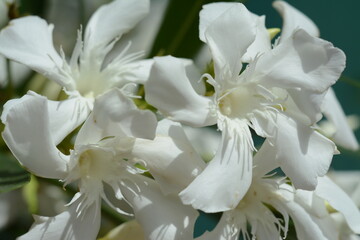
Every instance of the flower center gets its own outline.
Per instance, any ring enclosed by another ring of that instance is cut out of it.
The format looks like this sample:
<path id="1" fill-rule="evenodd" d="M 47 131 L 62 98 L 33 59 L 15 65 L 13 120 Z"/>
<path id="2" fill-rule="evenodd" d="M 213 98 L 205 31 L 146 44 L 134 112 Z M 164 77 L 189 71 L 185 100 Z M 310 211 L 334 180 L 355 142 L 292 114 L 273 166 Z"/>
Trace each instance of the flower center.
<path id="1" fill-rule="evenodd" d="M 88 149 L 81 153 L 78 160 L 79 173 L 82 179 L 95 179 L 101 181 L 107 178 L 112 175 L 116 175 L 116 171 L 117 169 L 116 164 L 116 160 L 113 152 L 107 151 L 100 149 Z"/>
<path id="2" fill-rule="evenodd" d="M 113 41 L 110 45 L 103 49 L 100 48 L 86 53 L 80 60 L 75 78 L 77 91 L 84 97 L 93 98 L 104 93 L 109 89 L 117 87 L 121 88 L 126 84 L 135 80 L 134 72 L 140 67 L 135 62 L 144 56 L 143 51 L 129 53 L 131 42 L 124 46 L 123 49 L 119 50 L 119 54 L 111 59 L 107 59 L 109 51 L 111 51 L 113 46 L 117 41 Z"/>
<path id="3" fill-rule="evenodd" d="M 256 96 L 255 87 L 251 86 L 243 86 L 236 88 L 234 88 L 224 93 L 219 99 L 218 104 L 220 112 L 224 115 L 231 118 L 245 118 L 247 114 L 251 112 L 259 106 L 259 100 Z"/>

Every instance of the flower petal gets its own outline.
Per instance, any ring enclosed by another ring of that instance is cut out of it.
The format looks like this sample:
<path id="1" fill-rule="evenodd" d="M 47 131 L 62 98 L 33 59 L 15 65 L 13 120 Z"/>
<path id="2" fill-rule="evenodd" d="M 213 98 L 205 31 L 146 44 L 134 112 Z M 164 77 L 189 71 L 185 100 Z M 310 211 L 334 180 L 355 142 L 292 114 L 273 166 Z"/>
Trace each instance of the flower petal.
<path id="1" fill-rule="evenodd" d="M 199 128 L 195 128 L 187 126 L 183 126 L 185 132 L 190 141 L 197 152 L 205 161 L 210 161 L 215 156 L 216 152 L 216 150 L 220 144 L 221 138 L 221 133 L 215 129 L 210 127 Z"/>
<path id="2" fill-rule="evenodd" d="M 124 182 L 124 186 L 122 188 L 122 192 L 129 203 L 133 206 L 135 217 L 142 227 L 148 240 L 164 240 L 187 239 L 193 239 L 194 224 L 199 214 L 196 210 L 188 206 L 183 205 L 177 196 L 164 196 L 159 188 L 153 180 L 139 175 L 135 175 L 128 181 Z"/>
<path id="3" fill-rule="evenodd" d="M 319 179 L 319 183 L 315 191 L 316 194 L 327 201 L 332 207 L 344 215 L 346 221 L 350 229 L 356 233 L 360 235 L 360 212 L 358 208 L 348 195 L 339 187 L 334 183 L 326 176 Z"/>
<path id="4" fill-rule="evenodd" d="M 242 67 L 241 60 L 242 56 L 244 55 L 251 43 L 255 40 L 256 26 L 251 14 L 242 3 L 235 3 L 232 7 L 228 9 L 211 22 L 205 31 L 205 39 L 211 51 L 215 65 L 215 73 L 216 77 L 223 81 L 228 77 L 232 78 L 238 76 Z"/>
<path id="5" fill-rule="evenodd" d="M 228 129 L 224 129 L 223 132 L 221 145 L 218 150 L 213 160 L 208 163 L 208 165 L 202 173 L 185 189 L 179 194 L 180 197 L 185 204 L 191 204 L 195 209 L 199 209 L 205 212 L 217 212 L 226 211 L 232 209 L 236 206 L 246 193 L 252 181 L 252 150 L 245 138 L 245 133 L 235 133 L 235 134 Z M 248 129 L 244 131 L 250 131 Z"/>
<path id="6" fill-rule="evenodd" d="M 280 203 L 278 202 L 286 211 L 291 217 L 294 223 L 295 228 L 297 237 L 297 239 L 302 240 L 307 240 L 311 239 L 316 240 L 327 240 L 319 226 L 313 220 L 310 214 L 299 204 L 292 200 L 288 200 L 290 201 L 283 201 Z"/>
<path id="7" fill-rule="evenodd" d="M 336 82 L 345 66 L 345 54 L 339 49 L 334 47 L 330 42 L 311 36 L 302 29 L 295 31 L 292 37 L 283 42 L 270 51 L 261 56 L 256 63 L 254 77 L 264 85 L 270 87 L 307 89 L 312 91 L 321 92 L 327 90 L 330 86 Z"/>
<path id="8" fill-rule="evenodd" d="M 85 121 L 90 111 L 87 100 L 80 98 L 72 98 L 60 102 L 56 101 L 47 100 L 47 110 L 48 112 L 46 116 L 49 123 L 49 130 L 54 144 L 57 145 L 70 133 L 81 124 Z M 3 112 L 1 116 L 2 121 L 5 122 L 8 114 L 11 109 L 15 106 L 22 103 L 27 101 L 31 101 L 36 102 L 35 98 L 42 99 L 46 99 L 44 97 L 35 93 L 35 92 L 30 91 L 20 99 L 10 100 L 5 104 Z"/>
<path id="9" fill-rule="evenodd" d="M 192 86 L 196 93 L 203 96 L 206 92 L 206 88 L 205 83 L 202 78 L 202 75 L 199 68 L 195 65 L 193 61 L 190 60 L 186 66 L 186 73 L 189 80 Z"/>
<path id="10" fill-rule="evenodd" d="M 152 60 L 154 59 L 145 59 L 147 60 L 142 60 L 133 62 L 126 65 L 125 67 L 131 69 L 131 71 L 129 71 L 129 76 L 124 76 L 124 77 L 126 80 L 126 82 L 131 82 L 140 84 L 144 84 L 148 79 L 150 74 L 150 71 L 154 61 Z"/>
<path id="11" fill-rule="evenodd" d="M 18 238 L 20 240 L 44 239 L 59 240 L 64 240 L 95 239 L 97 235 L 100 228 L 100 208 L 94 204 L 93 204 L 87 208 L 85 213 L 79 215 L 76 210 L 81 203 L 80 198 L 73 203 L 72 203 L 66 211 L 54 217 L 50 217 L 34 216 L 35 222 L 31 228 L 27 233 L 23 235 Z"/>
<path id="12" fill-rule="evenodd" d="M 120 38 L 123 34 L 127 32 L 135 26 L 149 11 L 149 1 L 147 0 L 126 1 L 120 0 L 116 0 L 99 8 L 92 16 L 89 21 L 85 31 L 85 39 L 84 44 L 85 50 L 93 50 L 100 45 L 104 46 L 108 44 L 116 38 Z"/>
<path id="13" fill-rule="evenodd" d="M 170 1 L 168 0 L 151 0 L 150 9 L 149 14 L 144 18 L 129 32 L 124 34 L 116 45 L 114 51 L 115 53 L 125 45 L 131 42 L 131 46 L 129 48 L 129 53 L 144 52 L 144 57 L 149 55 L 155 39 L 160 28 L 168 5 Z"/>
<path id="14" fill-rule="evenodd" d="M 48 25 L 45 20 L 34 16 L 28 16 L 20 18 L 11 21 L 8 27 L 4 28 L 0 33 L 0 53 L 10 59 L 21 63 L 53 80 L 70 91 L 75 89 L 74 81 L 62 75 L 60 71 L 64 63 L 63 59 L 59 55 L 54 48 L 52 35 L 53 25 Z"/>
<path id="15" fill-rule="evenodd" d="M 360 171 L 358 170 L 337 170 L 335 171 L 330 171 L 327 175 L 337 185 L 350 196 L 352 200 L 356 203 L 356 205 L 360 206 Z"/>
<path id="16" fill-rule="evenodd" d="M 96 119 L 97 124 L 103 128 L 107 128 L 111 133 L 111 131 L 116 132 L 116 129 L 121 129 L 126 135 L 132 137 L 139 138 L 154 139 L 157 122 L 155 115 L 151 111 L 147 110 L 139 110 L 133 102 L 120 91 L 115 89 L 101 96 L 95 101 L 94 108 L 94 119 Z M 113 124 L 113 127 L 110 126 Z"/>
<path id="17" fill-rule="evenodd" d="M 275 142 L 275 146 L 277 153 L 277 159 L 282 169 L 285 173 L 291 179 L 294 186 L 301 189 L 308 190 L 314 190 L 317 184 L 317 178 L 325 175 L 328 170 L 330 164 L 334 153 L 336 151 L 336 147 L 334 143 L 309 127 L 297 122 L 292 119 L 282 115 L 278 114 L 277 122 L 278 130 Z"/>
<path id="18" fill-rule="evenodd" d="M 33 94 L 31 92 L 20 99 L 11 101 L 5 105 L 5 110 L 2 116 L 3 123 L 5 124 L 5 129 L 2 135 L 9 148 L 22 165 L 23 165 L 36 175 L 47 178 L 63 179 L 66 170 L 66 164 L 68 157 L 61 153 L 56 147 L 52 131 L 55 125 L 51 122 L 49 113 L 54 112 L 48 109 L 50 105 L 45 97 Z M 62 118 L 63 123 L 68 120 Z"/>
<path id="19" fill-rule="evenodd" d="M 269 139 L 266 139 L 259 150 L 255 155 L 254 158 L 254 162 L 253 173 L 254 177 L 252 178 L 261 178 L 263 177 L 271 171 L 279 167 L 279 163 L 276 160 L 276 151 L 274 147 L 270 143 Z"/>
<path id="20" fill-rule="evenodd" d="M 326 206 L 327 203 L 324 200 L 324 199 L 316 195 L 314 191 L 310 191 L 302 190 L 298 189 L 295 194 L 295 202 L 299 203 L 310 215 L 310 216 L 315 223 L 320 228 L 327 239 L 331 240 L 335 240 L 339 239 L 339 230 L 336 224 L 331 215 L 330 215 Z"/>
<path id="21" fill-rule="evenodd" d="M 137 139 L 133 147 L 132 155 L 139 159 L 143 160 L 146 164 L 146 166 L 159 184 L 161 189 L 165 194 L 174 193 L 178 193 L 190 184 L 193 179 L 205 168 L 205 163 L 192 147 L 183 130 L 180 124 L 164 119 L 159 124 L 157 135 L 154 140 L 147 140 Z"/>
<path id="22" fill-rule="evenodd" d="M 283 41 L 288 38 L 290 38 L 293 32 L 298 29 L 302 29 L 304 30 L 312 36 L 317 37 L 320 35 L 319 30 L 313 21 L 301 12 L 286 2 L 284 1 L 274 1 L 273 3 L 273 7 L 277 10 L 282 17 L 283 19 L 283 24 L 281 36 L 281 41 Z"/>
<path id="23" fill-rule="evenodd" d="M 74 98 L 58 102 L 56 101 L 48 101 L 48 107 L 50 128 L 55 145 L 59 143 L 70 133 L 85 121 L 89 114 L 91 109 L 89 108 L 88 103 L 85 99 L 79 98 Z"/>
<path id="24" fill-rule="evenodd" d="M 210 109 L 213 104 L 211 100 L 208 98 L 198 95 L 193 88 L 186 74 L 184 61 L 170 56 L 164 57 L 157 57 L 150 74 L 150 78 L 145 85 L 146 101 L 154 106 L 165 115 L 176 121 L 195 126 L 201 126 L 216 124 L 216 119 L 211 113 Z"/>
<path id="25" fill-rule="evenodd" d="M 215 20 L 225 12 L 231 8 L 237 5 L 236 3 L 218 2 L 217 3 L 213 3 L 207 4 L 202 6 L 202 10 L 200 12 L 199 33 L 199 37 L 201 41 L 206 42 L 205 33 L 207 29 L 213 22 Z"/>
<path id="26" fill-rule="evenodd" d="M 288 105 L 290 106 L 285 106 L 287 115 L 288 115 L 299 121 L 300 121 L 304 124 L 311 126 L 318 122 L 322 117 L 321 110 L 321 106 L 324 100 L 325 92 L 320 94 L 312 90 L 302 89 L 288 89 L 287 91 L 291 98 L 288 98 L 288 102 L 292 102 Z"/>
<path id="27" fill-rule="evenodd" d="M 345 114 L 342 108 L 335 95 L 334 91 L 330 88 L 326 94 L 322 106 L 322 110 L 326 118 L 330 121 L 335 125 L 336 131 L 332 137 L 335 143 L 343 147 L 353 150 L 356 150 L 360 147 L 353 132 L 347 122 Z"/>
<path id="28" fill-rule="evenodd" d="M 152 139 L 155 137 L 155 133 L 157 122 L 155 115 L 150 110 L 139 110 L 131 100 L 127 97 L 118 89 L 114 89 L 96 98 L 93 111 L 78 134 L 75 144 L 89 144 L 99 142 L 102 138 L 111 136 L 122 137 L 126 136 L 130 137 Z"/>
<path id="29" fill-rule="evenodd" d="M 256 27 L 257 31 L 256 33 L 256 37 L 253 43 L 251 44 L 242 58 L 242 61 L 246 62 L 250 62 L 255 60 L 257 55 L 260 54 L 264 53 L 271 50 L 271 42 L 270 35 L 265 25 L 265 16 L 258 16 L 254 14 L 252 14 L 253 18 L 256 23 Z"/>

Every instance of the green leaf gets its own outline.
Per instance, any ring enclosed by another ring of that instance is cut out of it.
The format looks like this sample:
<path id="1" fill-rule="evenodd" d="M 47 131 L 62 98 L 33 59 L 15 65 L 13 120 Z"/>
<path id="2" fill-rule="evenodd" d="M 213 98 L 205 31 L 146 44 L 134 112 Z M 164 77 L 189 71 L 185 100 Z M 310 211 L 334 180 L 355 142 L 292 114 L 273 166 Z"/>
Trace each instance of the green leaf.
<path id="1" fill-rule="evenodd" d="M 26 184 L 30 181 L 30 174 L 20 166 L 16 159 L 12 156 L 8 154 L 0 153 L 0 193 L 2 193 L 10 191 L 21 187 Z"/>

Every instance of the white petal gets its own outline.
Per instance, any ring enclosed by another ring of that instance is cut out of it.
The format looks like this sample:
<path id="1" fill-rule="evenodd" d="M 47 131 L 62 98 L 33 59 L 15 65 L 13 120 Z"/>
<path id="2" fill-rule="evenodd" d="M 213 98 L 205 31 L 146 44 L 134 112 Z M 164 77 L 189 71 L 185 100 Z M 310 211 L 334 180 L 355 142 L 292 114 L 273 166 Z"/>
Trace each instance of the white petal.
<path id="1" fill-rule="evenodd" d="M 83 123 L 90 113 L 90 109 L 86 100 L 79 98 L 74 98 L 66 100 L 60 102 L 54 101 L 48 101 L 48 110 L 50 125 L 50 129 L 55 145 L 59 143 L 70 133 L 81 124 Z"/>
<path id="2" fill-rule="evenodd" d="M 206 69 L 209 65 L 211 62 L 211 53 L 209 47 L 205 44 L 203 44 L 196 53 L 194 57 L 193 58 L 196 65 L 200 69 Z"/>
<path id="3" fill-rule="evenodd" d="M 254 177 L 260 178 L 264 176 L 270 172 L 278 167 L 279 167 L 279 163 L 276 160 L 276 149 L 270 144 L 269 139 L 266 139 L 257 153 L 255 154 L 254 159 L 254 164 L 253 173 Z"/>
<path id="4" fill-rule="evenodd" d="M 52 126 L 49 113 L 50 113 L 48 100 L 44 97 L 37 95 L 33 95 L 30 93 L 21 99 L 12 101 L 8 103 L 6 113 L 2 115 L 2 119 L 6 127 L 2 135 L 5 141 L 12 152 L 19 162 L 36 175 L 47 178 L 55 178 L 59 179 L 63 178 L 66 171 L 66 164 L 68 157 L 63 154 L 57 149 L 52 133 Z"/>
<path id="5" fill-rule="evenodd" d="M 329 202 L 330 205 L 344 215 L 346 221 L 351 230 L 360 235 L 360 212 L 358 208 L 348 195 L 339 187 L 334 183 L 326 176 L 319 179 L 319 183 L 315 191 L 317 195 Z"/>
<path id="6" fill-rule="evenodd" d="M 50 217 L 34 216 L 35 222 L 29 231 L 29 232 L 23 235 L 18 238 L 20 240 L 31 240 L 35 239 L 48 240 L 65 240 L 96 239 L 100 226 L 100 208 L 94 204 L 93 204 L 87 208 L 86 212 L 80 215 L 76 211 L 76 209 L 81 202 L 81 198 L 71 204 L 66 211 L 54 217 Z"/>
<path id="7" fill-rule="evenodd" d="M 334 47 L 330 42 L 311 36 L 301 29 L 295 32 L 290 38 L 280 44 L 272 50 L 259 57 L 255 67 L 255 71 L 256 79 L 266 86 L 284 88 L 296 88 L 307 89 L 312 91 L 323 92 L 336 82 L 345 66 L 345 54 L 339 49 Z"/>
<path id="8" fill-rule="evenodd" d="M 75 145 L 94 144 L 106 137 L 130 137 L 152 139 L 155 137 L 155 133 L 157 122 L 155 115 L 150 110 L 139 110 L 134 103 L 119 90 L 118 89 L 114 89 L 96 98 L 93 111 L 88 118 L 80 130 L 76 139 Z"/>
<path id="9" fill-rule="evenodd" d="M 315 224 L 319 226 L 325 236 L 329 240 L 339 240 L 339 230 L 331 215 L 330 215 L 326 206 L 326 202 L 323 199 L 316 195 L 314 191 L 307 191 L 298 189 L 295 194 L 295 202 L 299 203 L 310 215 Z"/>
<path id="10" fill-rule="evenodd" d="M 243 4 L 237 3 L 223 13 L 213 21 L 211 23 L 205 30 L 205 39 L 211 51 L 215 65 L 215 72 L 216 78 L 220 78 L 220 82 L 229 77 L 233 77 L 238 76 L 242 67 L 241 59 L 250 45 L 255 39 L 256 29 L 255 23 L 251 14 Z"/>
<path id="11" fill-rule="evenodd" d="M 128 82 L 132 82 L 136 83 L 143 84 L 148 80 L 150 73 L 151 68 L 154 61 L 152 60 L 154 59 L 146 59 L 148 60 L 144 60 L 136 61 L 125 66 L 132 70 L 130 71 L 129 72 L 129 76 L 127 76 L 125 77 Z"/>
<path id="12" fill-rule="evenodd" d="M 149 240 L 165 240 L 188 239 L 193 239 L 193 234 L 195 221 L 199 215 L 196 210 L 182 204 L 177 196 L 164 196 L 155 182 L 151 179 L 136 175 L 128 181 L 126 181 L 126 185 L 122 187 L 122 191 L 125 197 L 133 207 L 137 221 L 139 222 L 143 229 L 145 234 Z"/>
<path id="13" fill-rule="evenodd" d="M 200 11 L 199 34 L 199 39 L 205 42 L 206 40 L 205 36 L 205 32 L 207 29 L 213 22 L 215 20 L 225 12 L 231 8 L 237 5 L 236 3 L 216 2 L 218 3 L 213 3 L 207 4 L 202 6 L 202 10 Z"/>
<path id="14" fill-rule="evenodd" d="M 0 33 L 0 53 L 10 59 L 21 63 L 36 71 L 53 80 L 70 91 L 74 89 L 74 84 L 73 79 L 69 79 L 61 75 L 60 70 L 64 63 L 62 59 L 54 48 L 52 35 L 53 25 L 48 25 L 45 20 L 34 16 L 30 16 L 26 17 L 20 18 L 11 21 L 8 27 L 4 28 Z"/>
<path id="15" fill-rule="evenodd" d="M 321 230 L 317 224 L 313 220 L 311 216 L 302 206 L 295 202 L 290 200 L 291 201 L 283 201 L 281 205 L 285 208 L 287 212 L 291 217 L 294 223 L 297 237 L 300 240 L 327 240 L 327 239 L 323 234 Z"/>
<path id="16" fill-rule="evenodd" d="M 165 57 L 159 57 L 155 58 L 155 62 L 151 71 L 150 78 L 145 85 L 146 101 L 154 106 L 165 115 L 176 121 L 178 121 L 195 126 L 201 126 L 216 124 L 216 118 L 211 113 L 210 109 L 213 105 L 212 101 L 208 98 L 198 95 L 193 88 L 186 74 L 184 61 L 170 56 Z"/>
<path id="17" fill-rule="evenodd" d="M 197 94 L 201 95 L 205 95 L 206 91 L 205 83 L 201 78 L 202 75 L 199 68 L 195 65 L 193 61 L 190 61 L 186 67 L 186 73 L 189 80 L 193 88 L 196 92 Z"/>
<path id="18" fill-rule="evenodd" d="M 360 206 L 360 171 L 358 170 L 337 170 L 335 171 L 331 171 L 326 175 L 331 179 L 344 191 L 349 195 L 356 204 L 356 205 Z"/>
<path id="19" fill-rule="evenodd" d="M 116 0 L 99 8 L 92 16 L 89 21 L 85 31 L 85 49 L 92 50 L 100 45 L 104 46 L 108 44 L 116 38 L 120 37 L 134 27 L 149 11 L 149 1 L 147 0 L 126 1 L 120 0 Z"/>
<path id="20" fill-rule="evenodd" d="M 320 176 L 324 176 L 328 170 L 333 155 L 336 149 L 335 144 L 311 128 L 284 116 L 279 114 L 277 119 L 278 131 L 275 145 L 277 153 L 277 159 L 282 169 L 285 173 L 292 181 L 293 185 L 297 188 L 308 190 L 314 190 L 317 184 L 317 178 Z"/>
<path id="21" fill-rule="evenodd" d="M 332 137 L 335 143 L 346 148 L 353 150 L 356 150 L 360 147 L 353 132 L 347 122 L 345 114 L 342 108 L 335 95 L 334 91 L 330 88 L 325 96 L 322 106 L 322 110 L 326 118 L 330 121 L 335 125 L 336 131 Z"/>
<path id="22" fill-rule="evenodd" d="M 191 142 L 194 148 L 202 157 L 205 161 L 209 161 L 210 160 L 214 157 L 216 153 L 216 149 L 219 147 L 221 139 L 221 132 L 216 130 L 216 129 L 209 127 L 199 128 L 195 128 L 187 126 L 183 126 L 184 129 L 186 134 Z"/>
<path id="23" fill-rule="evenodd" d="M 118 49 L 127 44 L 131 41 L 131 45 L 129 49 L 129 53 L 144 51 L 144 56 L 148 56 L 150 54 L 151 48 L 156 37 L 161 24 L 169 2 L 169 0 L 151 0 L 150 9 L 149 14 L 144 18 L 128 33 L 124 34 L 118 44 L 116 44 L 114 51 L 116 53 Z"/>
<path id="24" fill-rule="evenodd" d="M 271 44 L 270 35 L 265 25 L 265 16 L 260 16 L 260 17 L 254 14 L 253 13 L 253 18 L 256 23 L 256 27 L 257 31 L 256 33 L 256 37 L 253 43 L 251 44 L 242 58 L 243 62 L 250 62 L 254 60 L 258 54 L 261 54 L 271 50 Z"/>
<path id="25" fill-rule="evenodd" d="M 287 90 L 292 99 L 290 101 L 290 97 L 287 102 L 292 101 L 293 102 L 289 106 L 285 106 L 286 108 L 286 113 L 295 119 L 300 121 L 304 124 L 311 126 L 318 122 L 322 117 L 321 110 L 321 106 L 324 100 L 325 92 L 320 94 L 312 90 L 302 89 L 289 89 Z"/>
<path id="26" fill-rule="evenodd" d="M 283 41 L 288 38 L 291 37 L 292 33 L 297 29 L 303 29 L 309 33 L 311 35 L 317 37 L 320 35 L 319 30 L 312 20 L 308 18 L 308 17 L 298 10 L 286 2 L 284 1 L 274 1 L 273 3 L 273 7 L 277 10 L 282 17 L 283 19 L 283 24 L 281 36 L 281 41 Z"/>
<path id="27" fill-rule="evenodd" d="M 54 144 L 57 145 L 70 133 L 85 121 L 90 111 L 87 101 L 81 98 L 74 98 L 66 100 L 60 102 L 56 101 L 47 100 L 47 110 L 48 112 L 46 116 L 49 123 L 49 130 Z M 28 101 L 38 101 L 33 98 L 45 99 L 43 96 L 39 95 L 34 92 L 29 91 L 25 96 L 20 99 L 13 100 L 9 101 L 5 104 L 3 112 L 1 116 L 2 121 L 5 122 L 9 111 L 18 104 Z"/>
<path id="28" fill-rule="evenodd" d="M 205 163 L 195 151 L 188 140 L 180 124 L 172 122 L 168 120 L 162 120 L 159 124 L 160 131 L 157 131 L 157 136 L 153 141 L 137 139 L 133 147 L 132 155 L 137 158 L 143 160 L 146 164 L 146 166 L 159 184 L 162 190 L 165 194 L 176 193 L 176 194 L 189 185 L 194 178 L 205 168 Z"/>
<path id="29" fill-rule="evenodd" d="M 205 212 L 218 212 L 230 210 L 237 206 L 239 202 L 247 192 L 252 180 L 252 151 L 245 138 L 243 133 L 232 133 L 227 129 L 223 131 L 222 142 L 214 158 L 200 175 L 185 189 L 179 194 L 180 197 L 185 204 L 191 204 L 195 209 L 199 209 Z"/>

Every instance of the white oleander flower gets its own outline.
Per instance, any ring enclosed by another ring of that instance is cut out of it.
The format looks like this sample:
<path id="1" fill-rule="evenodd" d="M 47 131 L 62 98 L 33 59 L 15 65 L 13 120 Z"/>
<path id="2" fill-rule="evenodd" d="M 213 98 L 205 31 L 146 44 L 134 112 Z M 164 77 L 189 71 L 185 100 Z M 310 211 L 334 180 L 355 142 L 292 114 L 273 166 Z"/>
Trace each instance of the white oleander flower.
<path id="1" fill-rule="evenodd" d="M 20 239 L 36 239 L 41 235 L 46 239 L 64 239 L 64 235 L 71 239 L 92 239 L 96 236 L 100 222 L 100 204 L 102 199 L 119 212 L 123 213 L 121 209 L 116 208 L 108 199 L 104 189 L 104 185 L 110 186 L 118 200 L 123 198 L 120 186 L 132 181 L 133 175 L 145 172 L 134 165 L 141 164 L 147 167 L 165 194 L 176 194 L 190 183 L 204 167 L 204 163 L 189 143 L 180 125 L 166 120 L 160 122 L 156 131 L 157 122 L 154 114 L 149 111 L 138 110 L 134 103 L 123 94 L 120 90 L 114 89 L 96 98 L 93 110 L 81 128 L 75 140 L 74 147 L 67 156 L 56 148 L 57 142 L 61 138 L 58 126 L 71 118 L 71 114 L 67 110 L 67 106 L 72 99 L 65 100 L 61 102 L 49 101 L 41 96 L 31 92 L 17 101 L 8 103 L 2 116 L 5 127 L 3 138 L 13 154 L 25 168 L 34 174 L 41 177 L 62 180 L 64 184 L 77 183 L 79 187 L 79 191 L 70 202 L 66 211 L 54 217 L 49 218 L 41 217 L 35 217 L 35 226 Z M 85 231 L 87 224 L 93 224 L 91 230 Z M 180 171 L 177 166 L 185 163 L 185 168 Z"/>
<path id="2" fill-rule="evenodd" d="M 151 179 L 138 175 L 134 178 L 122 187 L 122 192 L 125 198 L 133 208 L 135 217 L 143 229 L 146 240 L 168 240 L 193 239 L 194 228 L 195 222 L 199 215 L 198 211 L 192 208 L 191 206 L 183 205 L 178 196 L 173 194 L 164 195 L 159 186 Z"/>
<path id="3" fill-rule="evenodd" d="M 335 127 L 336 131 L 329 136 L 335 143 L 343 147 L 353 150 L 358 150 L 359 145 L 353 132 L 346 119 L 346 116 L 333 90 L 329 88 L 324 97 L 323 102 L 321 105 L 321 111 L 325 116 Z M 303 29 L 312 36 L 316 37 L 320 37 L 320 32 L 314 22 L 302 13 L 284 1 L 274 1 L 273 4 L 274 8 L 279 12 L 283 19 L 283 25 L 281 35 L 277 43 L 280 44 L 291 36 L 293 32 L 299 29 Z M 256 55 L 270 50 L 270 40 L 268 36 L 263 17 L 258 17 L 259 24 L 258 27 L 258 32 L 262 33 L 257 35 L 255 42 L 250 48 L 251 50 L 247 58 L 254 59 Z"/>
<path id="4" fill-rule="evenodd" d="M 149 0 L 138 0 L 134 1 L 116 0 L 99 8 L 91 17 L 84 31 L 84 40 L 82 40 L 82 28 L 78 32 L 78 38 L 71 57 L 68 62 L 62 50 L 58 53 L 54 48 L 52 34 L 54 26 L 35 16 L 29 16 L 13 20 L 0 32 L 0 53 L 10 59 L 21 63 L 40 73 L 61 85 L 66 93 L 73 98 L 83 98 L 74 104 L 74 109 L 79 105 L 85 105 L 92 110 L 94 98 L 113 88 L 125 88 L 129 84 L 142 83 L 146 80 L 149 73 L 152 60 L 138 60 L 143 56 L 143 52 L 127 52 L 131 44 L 131 40 L 124 44 L 124 48 L 116 56 L 108 57 L 114 46 L 122 36 L 134 27 L 149 12 Z"/>
<path id="5" fill-rule="evenodd" d="M 328 177 L 334 181 L 342 190 L 341 191 L 345 192 L 351 199 L 355 205 L 358 210 L 360 207 L 360 173 L 357 169 L 353 171 L 333 171 L 329 172 Z M 360 240 L 359 231 L 359 222 L 357 225 L 350 222 L 348 220 L 341 212 L 336 211 L 332 211 L 331 216 L 336 222 L 336 228 L 339 230 L 340 234 L 339 240 Z M 358 211 L 354 209 L 352 211 L 356 215 Z M 348 204 L 343 202 L 342 204 Z"/>
<path id="6" fill-rule="evenodd" d="M 335 83 L 345 66 L 345 54 L 328 42 L 310 35 L 300 28 L 274 48 L 259 55 L 244 70 L 242 66 L 242 58 L 256 38 L 257 28 L 254 16 L 241 3 L 216 3 L 206 5 L 200 13 L 200 37 L 210 48 L 214 62 L 215 78 L 208 74 L 202 75 L 215 89 L 214 95 L 209 97 L 199 95 L 191 85 L 183 64 L 180 60 L 169 56 L 156 58 L 148 81 L 145 85 L 146 100 L 166 116 L 174 120 L 198 127 L 217 124 L 222 133 L 222 141 L 214 158 L 205 169 L 180 195 L 185 204 L 191 204 L 194 208 L 209 212 L 225 211 L 236 207 L 247 191 L 252 181 L 252 153 L 255 149 L 251 135 L 250 127 L 260 136 L 268 138 L 277 152 L 276 159 L 284 172 L 292 181 L 295 187 L 310 190 L 316 187 L 317 177 L 322 176 L 326 173 L 336 148 L 334 143 L 317 132 L 312 127 L 321 117 L 320 108 L 323 96 L 331 85 Z"/>
<path id="7" fill-rule="evenodd" d="M 70 202 L 66 211 L 54 217 L 35 217 L 35 224 L 30 231 L 18 239 L 38 239 L 41 235 L 45 239 L 95 239 L 100 226 L 100 200 L 103 199 L 120 213 L 122 211 L 114 207 L 107 197 L 104 191 L 104 184 L 110 185 L 118 199 L 122 198 L 119 188 L 123 180 L 143 171 L 135 166 L 138 161 L 129 156 L 137 136 L 150 139 L 154 138 L 157 123 L 154 115 L 149 111 L 138 110 L 133 102 L 126 97 L 118 90 L 112 90 L 97 98 L 93 112 L 89 116 L 76 137 L 74 148 L 69 155 L 65 155 L 56 148 L 57 130 L 53 130 L 67 118 L 66 107 L 72 99 L 59 102 L 49 101 L 45 98 L 34 93 L 30 93 L 11 106 L 6 113 L 1 116 L 6 127 L 3 133 L 3 138 L 14 155 L 24 167 L 34 174 L 41 177 L 62 180 L 64 184 L 77 183 L 79 187 L 79 191 Z M 113 113 L 112 108 L 121 109 Z M 94 227 L 87 229 L 89 224 Z"/>
<path id="8" fill-rule="evenodd" d="M 254 158 L 254 171 L 252 184 L 244 197 L 234 209 L 224 212 L 218 224 L 213 231 L 205 233 L 199 239 L 237 240 L 241 235 L 243 240 L 257 239 L 261 240 L 272 239 L 286 239 L 287 233 L 289 226 L 289 217 L 293 221 L 298 240 L 338 240 L 342 230 L 336 226 L 336 222 L 332 218 L 332 214 L 328 210 L 328 205 L 334 209 L 345 219 L 346 225 L 356 233 L 360 233 L 360 213 L 353 201 L 337 186 L 326 176 L 318 178 L 319 182 L 315 191 L 296 190 L 289 184 L 284 182 L 284 178 L 276 178 L 266 174 L 276 167 L 275 154 L 267 139 L 264 144 Z"/>

